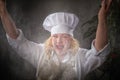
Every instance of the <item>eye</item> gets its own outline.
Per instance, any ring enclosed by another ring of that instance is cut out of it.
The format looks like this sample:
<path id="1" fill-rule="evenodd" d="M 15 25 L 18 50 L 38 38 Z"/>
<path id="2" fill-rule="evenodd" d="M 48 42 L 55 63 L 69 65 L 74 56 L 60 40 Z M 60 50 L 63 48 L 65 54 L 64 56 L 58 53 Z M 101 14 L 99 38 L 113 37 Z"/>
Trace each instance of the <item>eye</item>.
<path id="1" fill-rule="evenodd" d="M 69 36 L 67 35 L 63 35 L 63 38 L 69 38 Z"/>
<path id="2" fill-rule="evenodd" d="M 52 37 L 57 38 L 58 36 L 57 35 L 53 35 Z"/>

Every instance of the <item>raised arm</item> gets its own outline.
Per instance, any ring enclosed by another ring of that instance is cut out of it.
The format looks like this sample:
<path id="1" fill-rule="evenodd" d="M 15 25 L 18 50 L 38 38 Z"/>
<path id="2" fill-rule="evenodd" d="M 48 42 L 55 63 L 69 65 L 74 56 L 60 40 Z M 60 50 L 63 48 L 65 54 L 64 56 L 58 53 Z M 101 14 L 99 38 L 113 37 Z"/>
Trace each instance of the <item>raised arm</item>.
<path id="1" fill-rule="evenodd" d="M 107 20 L 106 20 L 109 8 L 112 1 L 113 0 L 102 0 L 101 7 L 98 14 L 98 25 L 96 34 L 95 47 L 98 51 L 102 49 L 108 42 L 108 34 L 107 29 L 108 31 L 107 26 Z"/>
<path id="2" fill-rule="evenodd" d="M 18 35 L 18 30 L 17 32 L 16 26 L 14 22 L 8 12 L 6 8 L 5 0 L 0 0 L 0 15 L 2 23 L 6 33 L 7 33 L 11 38 L 16 39 Z"/>

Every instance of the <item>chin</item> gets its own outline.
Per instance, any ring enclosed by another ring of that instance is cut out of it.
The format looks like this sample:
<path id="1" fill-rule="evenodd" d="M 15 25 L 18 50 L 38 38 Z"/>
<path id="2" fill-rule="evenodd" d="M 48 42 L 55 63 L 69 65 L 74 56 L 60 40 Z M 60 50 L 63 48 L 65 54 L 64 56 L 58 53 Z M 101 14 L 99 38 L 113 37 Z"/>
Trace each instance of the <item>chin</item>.
<path id="1" fill-rule="evenodd" d="M 56 50 L 56 53 L 59 55 L 64 55 L 65 53 L 65 51 L 63 50 Z"/>

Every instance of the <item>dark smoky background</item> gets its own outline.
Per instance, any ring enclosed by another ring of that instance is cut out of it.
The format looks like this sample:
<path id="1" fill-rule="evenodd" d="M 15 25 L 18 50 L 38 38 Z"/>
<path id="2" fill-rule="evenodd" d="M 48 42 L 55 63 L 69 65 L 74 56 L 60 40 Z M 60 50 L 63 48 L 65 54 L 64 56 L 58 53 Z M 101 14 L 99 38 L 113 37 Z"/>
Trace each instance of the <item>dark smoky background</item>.
<path id="1" fill-rule="evenodd" d="M 70 12 L 76 14 L 79 18 L 80 19 L 79 23 L 74 32 L 74 37 L 80 41 L 80 46 L 84 48 L 90 48 L 92 40 L 95 38 L 95 33 L 88 37 L 86 38 L 84 38 L 84 33 L 87 33 L 88 30 L 91 25 L 95 25 L 95 29 L 97 27 L 96 23 L 94 24 L 87 24 L 83 26 L 85 27 L 81 27 L 84 23 L 92 18 L 97 14 L 100 7 L 100 4 L 101 0 L 6 0 L 6 4 L 8 12 L 9 12 L 16 24 L 16 26 L 22 30 L 26 38 L 37 43 L 43 43 L 50 35 L 50 33 L 44 30 L 42 24 L 46 16 L 52 13 L 57 12 Z M 1 21 L 0 22 L 0 67 L 1 79 L 6 80 L 33 80 L 37 79 L 35 77 L 36 69 L 28 62 L 23 59 L 18 55 L 16 53 L 9 45 L 6 38 L 6 34 L 3 28 Z M 91 80 L 93 80 L 92 78 Z"/>

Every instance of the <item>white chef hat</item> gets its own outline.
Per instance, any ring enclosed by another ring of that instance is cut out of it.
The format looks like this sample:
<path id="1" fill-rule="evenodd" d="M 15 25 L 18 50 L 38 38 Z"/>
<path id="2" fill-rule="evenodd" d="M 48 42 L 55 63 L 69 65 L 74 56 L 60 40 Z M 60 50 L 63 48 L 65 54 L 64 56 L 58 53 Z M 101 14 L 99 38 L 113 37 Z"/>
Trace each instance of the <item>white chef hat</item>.
<path id="1" fill-rule="evenodd" d="M 43 23 L 43 28 L 44 26 L 45 30 L 49 30 L 48 31 L 52 33 L 50 34 L 64 33 L 65 33 L 69 34 L 73 36 L 73 32 L 79 21 L 78 17 L 74 14 L 70 13 L 60 12 L 56 12 L 58 13 L 55 13 L 48 15 L 45 19 Z"/>

